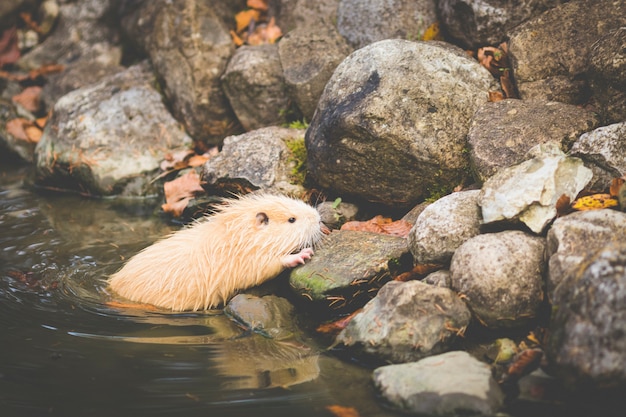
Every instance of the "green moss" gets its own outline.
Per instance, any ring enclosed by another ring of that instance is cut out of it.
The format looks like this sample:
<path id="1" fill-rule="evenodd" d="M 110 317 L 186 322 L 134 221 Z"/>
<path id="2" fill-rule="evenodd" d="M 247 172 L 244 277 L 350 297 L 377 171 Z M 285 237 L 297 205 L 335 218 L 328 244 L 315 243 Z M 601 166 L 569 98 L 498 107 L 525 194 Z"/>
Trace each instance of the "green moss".
<path id="1" fill-rule="evenodd" d="M 304 138 L 300 137 L 298 138 L 290 139 L 285 142 L 290 154 L 287 162 L 293 165 L 291 176 L 293 183 L 303 185 L 305 181 L 306 171 L 306 165 L 307 155 Z"/>

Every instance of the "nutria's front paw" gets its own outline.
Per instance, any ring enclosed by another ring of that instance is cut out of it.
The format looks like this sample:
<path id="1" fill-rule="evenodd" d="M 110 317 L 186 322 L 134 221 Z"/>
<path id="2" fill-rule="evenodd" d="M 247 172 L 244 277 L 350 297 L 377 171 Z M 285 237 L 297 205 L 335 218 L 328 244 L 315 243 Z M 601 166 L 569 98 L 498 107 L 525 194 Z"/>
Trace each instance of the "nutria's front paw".
<path id="1" fill-rule="evenodd" d="M 287 268 L 291 268 L 304 263 L 311 258 L 314 253 L 312 248 L 303 248 L 299 253 L 295 254 L 291 254 L 284 257 L 282 261 L 283 266 Z"/>

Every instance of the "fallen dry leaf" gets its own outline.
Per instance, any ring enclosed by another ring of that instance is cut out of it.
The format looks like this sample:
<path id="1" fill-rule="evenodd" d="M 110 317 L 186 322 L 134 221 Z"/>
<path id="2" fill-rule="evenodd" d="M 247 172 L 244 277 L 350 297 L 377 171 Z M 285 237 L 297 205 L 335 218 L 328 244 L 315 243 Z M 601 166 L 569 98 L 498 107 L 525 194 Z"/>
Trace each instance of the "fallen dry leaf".
<path id="1" fill-rule="evenodd" d="M 343 330 L 354 317 L 358 313 L 363 309 L 359 309 L 345 317 L 343 317 L 335 321 L 328 323 L 324 323 L 318 326 L 316 330 L 317 332 L 325 334 L 336 334 Z"/>
<path id="2" fill-rule="evenodd" d="M 239 12 L 235 15 L 236 27 L 236 32 L 241 33 L 244 29 L 248 28 L 251 23 L 257 23 L 260 19 L 260 12 L 257 10 L 251 9 Z"/>
<path id="3" fill-rule="evenodd" d="M 405 272 L 395 277 L 394 276 L 394 280 L 404 282 L 412 280 L 422 279 L 429 274 L 438 270 L 442 269 L 445 265 L 437 264 L 432 264 L 418 264 L 414 266 L 412 270 Z"/>
<path id="4" fill-rule="evenodd" d="M 569 197 L 567 195 L 563 194 L 557 201 L 555 206 L 557 213 L 557 217 L 560 217 L 567 214 L 571 211 L 571 201 Z"/>
<path id="5" fill-rule="evenodd" d="M 41 102 L 40 98 L 42 90 L 42 88 L 38 86 L 32 86 L 26 88 L 20 93 L 12 97 L 12 101 L 17 104 L 18 104 L 28 111 L 32 113 L 37 113 L 41 108 Z"/>
<path id="6" fill-rule="evenodd" d="M 626 181 L 625 177 L 620 177 L 622 178 L 613 178 L 610 186 L 610 190 L 609 192 L 611 196 L 616 197 L 619 195 L 620 188 L 621 188 Z"/>
<path id="7" fill-rule="evenodd" d="M 174 180 L 164 183 L 164 191 L 166 203 L 161 206 L 164 212 L 171 214 L 175 217 L 181 216 L 189 201 L 199 193 L 204 193 L 204 189 L 200 186 L 200 177 L 195 170 L 190 170 L 190 171 Z"/>
<path id="8" fill-rule="evenodd" d="M 22 118 L 15 118 L 7 121 L 6 126 L 6 131 L 10 134 L 16 139 L 32 143 L 38 143 L 40 139 L 42 134 L 42 130 L 32 121 Z"/>
<path id="9" fill-rule="evenodd" d="M 267 0 L 247 0 L 247 6 L 253 9 L 256 9 L 260 11 L 266 12 L 269 8 Z"/>
<path id="10" fill-rule="evenodd" d="M 443 37 L 441 35 L 440 26 L 439 22 L 434 22 L 436 23 L 431 24 L 425 31 L 422 37 L 423 42 L 424 41 L 437 40 L 443 40 Z"/>
<path id="11" fill-rule="evenodd" d="M 250 45 L 273 44 L 282 36 L 282 32 L 280 28 L 275 24 L 274 18 L 271 18 L 268 24 L 263 24 L 259 25 L 255 28 L 254 32 L 249 35 L 246 42 Z"/>
<path id="12" fill-rule="evenodd" d="M 413 225 L 407 221 L 401 220 L 393 221 L 380 215 L 378 215 L 371 219 L 363 222 L 357 221 L 345 222 L 339 230 L 346 230 L 363 231 L 384 234 L 402 237 L 407 237 Z"/>
<path id="13" fill-rule="evenodd" d="M 20 51 L 18 45 L 17 30 L 15 26 L 4 30 L 0 35 L 0 68 L 7 64 L 11 64 L 16 62 L 20 57 Z"/>
<path id="14" fill-rule="evenodd" d="M 571 206 L 573 210 L 582 211 L 604 209 L 618 206 L 618 201 L 609 194 L 594 194 L 590 195 L 584 196 L 575 200 Z"/>
<path id="15" fill-rule="evenodd" d="M 358 412 L 355 408 L 351 407 L 347 407 L 338 405 L 330 405 L 325 408 L 335 416 L 338 417 L 358 417 L 360 416 Z"/>

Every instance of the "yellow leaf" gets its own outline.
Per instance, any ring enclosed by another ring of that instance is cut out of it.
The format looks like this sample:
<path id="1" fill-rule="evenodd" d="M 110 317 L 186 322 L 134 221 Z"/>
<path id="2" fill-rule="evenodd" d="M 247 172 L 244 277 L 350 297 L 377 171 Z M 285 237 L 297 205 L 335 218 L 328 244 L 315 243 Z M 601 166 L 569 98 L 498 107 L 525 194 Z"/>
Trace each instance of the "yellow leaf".
<path id="1" fill-rule="evenodd" d="M 440 29 L 439 22 L 434 22 L 436 23 L 431 24 L 425 31 L 422 38 L 423 41 L 436 40 L 443 40 Z"/>
<path id="2" fill-rule="evenodd" d="M 578 198 L 572 205 L 572 209 L 580 211 L 591 210 L 603 209 L 617 206 L 618 204 L 616 199 L 612 198 L 610 194 L 594 194 Z"/>

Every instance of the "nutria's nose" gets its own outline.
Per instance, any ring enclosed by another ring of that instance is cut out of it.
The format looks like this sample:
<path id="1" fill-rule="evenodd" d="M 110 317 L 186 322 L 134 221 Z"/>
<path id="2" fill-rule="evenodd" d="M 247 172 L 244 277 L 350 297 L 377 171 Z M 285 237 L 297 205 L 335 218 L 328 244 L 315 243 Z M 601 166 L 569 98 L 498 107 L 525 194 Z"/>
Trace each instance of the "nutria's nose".
<path id="1" fill-rule="evenodd" d="M 320 221 L 320 228 L 323 234 L 327 235 L 331 233 L 331 231 L 324 223 Z"/>

